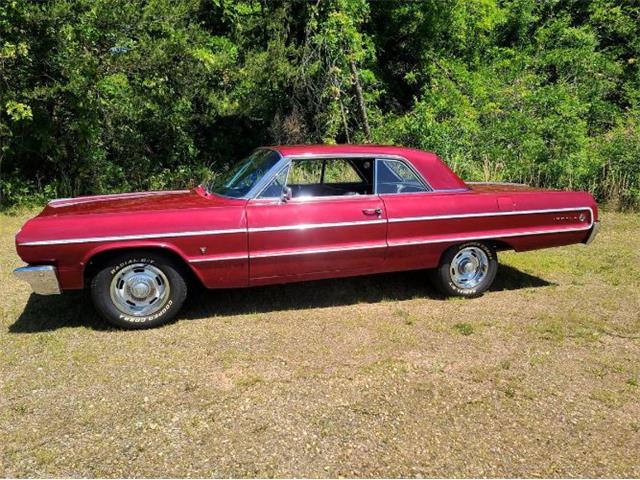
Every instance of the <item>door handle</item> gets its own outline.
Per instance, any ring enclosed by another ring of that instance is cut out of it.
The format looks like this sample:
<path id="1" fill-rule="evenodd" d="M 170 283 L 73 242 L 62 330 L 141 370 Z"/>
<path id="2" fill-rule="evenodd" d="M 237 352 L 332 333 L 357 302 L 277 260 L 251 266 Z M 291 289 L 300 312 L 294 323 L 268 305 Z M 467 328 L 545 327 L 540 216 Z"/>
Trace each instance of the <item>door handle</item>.
<path id="1" fill-rule="evenodd" d="M 363 209 L 362 212 L 366 215 L 374 216 L 373 215 L 381 216 L 382 212 L 382 209 L 380 208 L 376 208 L 374 209 Z"/>

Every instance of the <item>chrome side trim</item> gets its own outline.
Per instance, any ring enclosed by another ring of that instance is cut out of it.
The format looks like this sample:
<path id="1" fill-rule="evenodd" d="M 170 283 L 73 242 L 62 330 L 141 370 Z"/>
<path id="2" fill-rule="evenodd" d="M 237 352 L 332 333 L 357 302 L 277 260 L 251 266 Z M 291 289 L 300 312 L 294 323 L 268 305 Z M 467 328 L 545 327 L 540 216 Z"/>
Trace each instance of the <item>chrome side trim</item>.
<path id="1" fill-rule="evenodd" d="M 13 274 L 20 280 L 29 283 L 34 293 L 41 295 L 52 295 L 61 293 L 61 289 L 57 278 L 56 269 L 54 266 L 27 266 L 14 269 Z"/>
<path id="2" fill-rule="evenodd" d="M 595 223 L 594 221 L 593 227 L 588 237 L 584 243 L 587 245 L 591 244 L 597 235 L 599 231 L 600 227 L 600 221 L 596 221 Z"/>
<path id="3" fill-rule="evenodd" d="M 489 235 L 456 236 L 443 238 L 408 241 L 389 242 L 389 247 L 396 247 L 416 245 L 454 242 L 463 241 L 469 241 L 487 239 L 497 239 L 514 237 L 560 233 L 579 231 L 584 231 L 592 228 L 590 227 L 569 228 L 550 230 L 534 230 L 502 234 L 496 233 Z"/>
<path id="4" fill-rule="evenodd" d="M 250 233 L 259 232 L 277 231 L 296 230 L 304 230 L 320 228 L 325 228 L 349 226 L 353 226 L 386 223 L 387 219 L 379 219 L 375 220 L 353 221 L 328 223 L 308 224 L 288 225 L 284 226 L 266 227 L 254 227 L 248 229 Z"/>
<path id="5" fill-rule="evenodd" d="M 61 245 L 66 244 L 91 243 L 109 241 L 122 241 L 148 239 L 181 237 L 194 236 L 219 235 L 237 233 L 246 233 L 246 229 L 240 229 L 214 230 L 179 232 L 158 233 L 150 234 L 131 235 L 96 237 L 91 237 L 41 241 L 25 242 L 18 244 L 22 246 Z"/>
<path id="6" fill-rule="evenodd" d="M 188 259 L 189 263 L 204 263 L 221 261 L 242 260 L 240 259 L 247 260 L 249 255 L 245 254 L 243 255 L 226 255 L 228 256 L 223 255 L 207 257 L 196 258 Z"/>
<path id="7" fill-rule="evenodd" d="M 453 236 L 441 238 L 410 241 L 401 241 L 382 244 L 365 245 L 310 249 L 275 252 L 262 252 L 245 256 L 223 256 L 189 260 L 190 263 L 198 263 L 231 260 L 242 259 L 251 259 L 312 254 L 332 253 L 391 247 L 397 247 L 417 245 L 467 241 L 487 239 L 496 239 L 534 235 L 539 235 L 587 230 L 592 227 L 580 227 L 578 228 L 568 228 L 549 230 L 535 230 L 501 234 L 461 236 Z"/>
<path id="8" fill-rule="evenodd" d="M 590 212 L 591 223 L 587 229 L 592 227 L 593 221 L 593 211 L 591 207 L 574 207 L 572 208 L 544 209 L 538 210 L 503 211 L 462 214 L 438 215 L 411 217 L 393 218 L 389 219 L 389 223 L 407 222 L 433 220 L 482 217 L 503 216 L 517 215 L 538 214 L 560 212 L 587 210 Z"/>
<path id="9" fill-rule="evenodd" d="M 299 230 L 348 226 L 356 226 L 369 224 L 407 222 L 447 219 L 517 215 L 548 213 L 586 210 L 590 211 L 590 222 L 589 226 L 572 229 L 573 231 L 591 229 L 594 223 L 594 217 L 592 207 L 577 207 L 571 208 L 513 211 L 446 215 L 440 215 L 357 221 L 293 225 L 269 227 L 259 227 L 249 228 L 248 232 Z M 246 233 L 248 229 L 241 228 L 237 229 L 215 230 L 157 233 L 149 234 L 78 238 L 24 242 L 18 245 L 23 246 L 62 245 L 66 244 L 89 243 L 112 241 L 121 241 L 149 239 L 231 234 L 236 233 Z M 554 230 L 544 231 L 519 233 L 515 236 L 543 233 L 555 233 Z M 495 234 L 484 238 L 499 238 Z M 567 228 L 557 231 L 569 231 Z"/>
<path id="10" fill-rule="evenodd" d="M 388 247 L 386 243 L 380 243 L 378 244 L 336 247 L 329 248 L 315 249 L 295 250 L 271 253 L 267 252 L 250 255 L 250 259 L 257 258 L 278 257 L 282 256 L 315 254 L 326 253 L 335 253 L 340 252 L 362 250 L 384 248 Z"/>

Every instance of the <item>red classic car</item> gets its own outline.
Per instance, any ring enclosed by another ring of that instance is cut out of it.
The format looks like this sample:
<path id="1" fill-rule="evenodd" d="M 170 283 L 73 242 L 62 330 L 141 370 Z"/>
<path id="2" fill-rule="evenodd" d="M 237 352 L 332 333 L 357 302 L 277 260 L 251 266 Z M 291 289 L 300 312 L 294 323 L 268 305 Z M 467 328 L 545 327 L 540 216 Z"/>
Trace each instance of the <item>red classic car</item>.
<path id="1" fill-rule="evenodd" d="M 28 221 L 16 236 L 17 253 L 29 265 L 16 270 L 14 274 L 30 283 L 36 294 L 52 294 L 89 287 L 96 308 L 107 320 L 119 326 L 133 328 L 157 326 L 174 317 L 185 300 L 190 280 L 210 288 L 241 287 L 414 269 L 433 269 L 431 275 L 444 294 L 471 297 L 479 295 L 492 285 L 497 269 L 496 251 L 509 249 L 521 251 L 592 241 L 598 229 L 597 205 L 589 193 L 535 189 L 515 184 L 466 184 L 433 153 L 393 146 L 339 145 L 333 146 L 282 146 L 261 148 L 213 181 L 191 190 L 92 196 L 51 201 L 38 216 Z"/>

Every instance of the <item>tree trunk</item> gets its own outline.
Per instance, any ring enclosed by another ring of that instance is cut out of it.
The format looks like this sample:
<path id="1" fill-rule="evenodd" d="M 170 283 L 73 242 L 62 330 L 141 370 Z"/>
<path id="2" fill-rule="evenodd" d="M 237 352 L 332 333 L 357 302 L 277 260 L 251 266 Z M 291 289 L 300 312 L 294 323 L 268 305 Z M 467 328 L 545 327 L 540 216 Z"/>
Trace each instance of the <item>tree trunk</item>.
<path id="1" fill-rule="evenodd" d="M 348 124 L 344 107 L 343 103 L 341 98 L 340 97 L 339 102 L 343 126 L 346 138 L 346 143 L 349 144 L 351 143 L 348 128 Z"/>
<path id="2" fill-rule="evenodd" d="M 354 61 L 351 59 L 349 62 L 350 67 L 354 80 L 356 91 L 356 95 L 363 123 L 363 126 L 366 138 L 368 142 L 371 142 L 371 136 L 367 113 L 362 89 L 359 78 L 358 72 Z"/>

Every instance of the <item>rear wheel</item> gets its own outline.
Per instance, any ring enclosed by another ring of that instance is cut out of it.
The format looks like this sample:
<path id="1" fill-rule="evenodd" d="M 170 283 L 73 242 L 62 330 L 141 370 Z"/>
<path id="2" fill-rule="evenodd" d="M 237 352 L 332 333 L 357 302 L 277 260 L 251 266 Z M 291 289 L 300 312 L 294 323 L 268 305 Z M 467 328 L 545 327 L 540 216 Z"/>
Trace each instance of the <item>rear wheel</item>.
<path id="1" fill-rule="evenodd" d="M 91 281 L 91 297 L 98 312 L 109 322 L 120 327 L 135 329 L 155 327 L 167 322 L 175 316 L 184 302 L 187 292 L 187 286 L 180 267 L 168 258 L 160 254 L 139 252 L 132 252 L 112 257 L 97 273 Z"/>
<path id="2" fill-rule="evenodd" d="M 439 289 L 446 295 L 465 297 L 477 297 L 486 291 L 494 281 L 498 264 L 495 251 L 485 244 L 480 242 L 468 242 L 451 248 L 443 255 L 440 265 L 434 272 L 434 280 Z"/>

